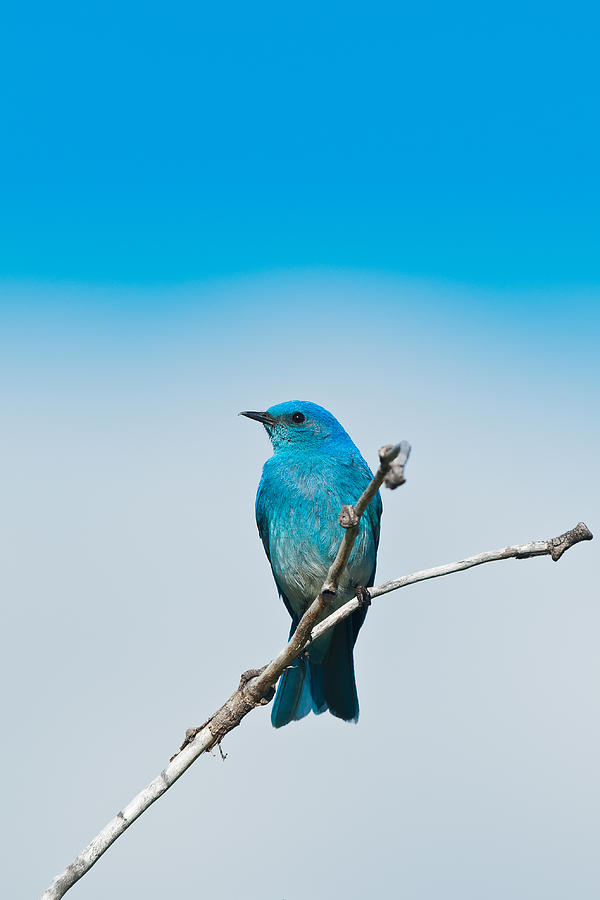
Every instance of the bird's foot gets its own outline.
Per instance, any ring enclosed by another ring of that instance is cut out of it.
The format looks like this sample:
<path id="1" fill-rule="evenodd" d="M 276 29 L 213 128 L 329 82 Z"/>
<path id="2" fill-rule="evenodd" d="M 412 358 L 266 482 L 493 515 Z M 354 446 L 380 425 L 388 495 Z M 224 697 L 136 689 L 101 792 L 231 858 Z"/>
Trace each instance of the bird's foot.
<path id="1" fill-rule="evenodd" d="M 250 681 L 259 676 L 263 672 L 265 667 L 258 669 L 251 669 L 244 672 L 240 677 L 240 681 L 238 689 L 242 691 Z M 259 704 L 264 705 L 268 704 L 273 698 L 275 694 L 275 688 L 271 687 L 265 696 L 260 699 Z"/>
<path id="2" fill-rule="evenodd" d="M 240 677 L 240 681 L 238 689 L 241 689 L 247 685 L 249 681 L 257 677 L 262 673 L 263 669 L 250 669 L 242 673 Z"/>
<path id="3" fill-rule="evenodd" d="M 360 608 L 367 607 L 371 605 L 372 599 L 369 590 L 365 586 L 359 585 L 356 589 L 356 596 L 359 602 Z"/>

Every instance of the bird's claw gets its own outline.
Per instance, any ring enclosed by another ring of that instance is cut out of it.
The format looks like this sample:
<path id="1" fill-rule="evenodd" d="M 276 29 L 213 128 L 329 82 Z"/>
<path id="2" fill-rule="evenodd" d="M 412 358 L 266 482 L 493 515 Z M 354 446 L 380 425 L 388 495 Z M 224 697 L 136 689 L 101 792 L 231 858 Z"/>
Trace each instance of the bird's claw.
<path id="1" fill-rule="evenodd" d="M 359 605 L 361 608 L 371 606 L 372 599 L 369 590 L 365 586 L 359 585 L 356 589 L 356 596 L 359 602 Z"/>
<path id="2" fill-rule="evenodd" d="M 250 669 L 246 671 L 241 674 L 240 679 L 239 688 L 243 688 L 250 681 L 254 678 L 260 675 L 264 669 L 264 667 L 260 669 Z"/>
<path id="3" fill-rule="evenodd" d="M 243 690 L 249 682 L 260 675 L 266 667 L 266 666 L 259 669 L 251 669 L 241 674 L 238 690 Z M 259 702 L 259 705 L 267 705 L 273 698 L 275 694 L 275 688 L 271 687 L 265 695 Z"/>

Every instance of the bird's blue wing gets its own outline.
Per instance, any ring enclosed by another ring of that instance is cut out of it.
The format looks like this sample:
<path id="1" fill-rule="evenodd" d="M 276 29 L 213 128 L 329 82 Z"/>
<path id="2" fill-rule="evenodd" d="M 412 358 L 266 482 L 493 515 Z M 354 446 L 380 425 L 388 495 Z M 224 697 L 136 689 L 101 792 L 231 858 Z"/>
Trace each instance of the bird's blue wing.
<path id="1" fill-rule="evenodd" d="M 266 502 L 265 480 L 263 475 L 258 487 L 255 504 L 255 513 L 256 521 L 260 537 L 262 541 L 267 557 L 270 562 L 270 553 L 269 549 L 270 539 L 269 523 L 268 506 Z"/>
<path id="2" fill-rule="evenodd" d="M 279 584 L 272 564 L 270 550 L 270 505 L 267 500 L 269 490 L 264 473 L 257 491 L 255 506 L 255 514 L 259 535 L 261 539 L 268 559 L 271 566 L 274 579 L 280 596 L 288 612 L 292 618 L 292 629 L 289 636 L 293 633 L 298 623 L 298 619 L 290 603 L 283 592 Z"/>

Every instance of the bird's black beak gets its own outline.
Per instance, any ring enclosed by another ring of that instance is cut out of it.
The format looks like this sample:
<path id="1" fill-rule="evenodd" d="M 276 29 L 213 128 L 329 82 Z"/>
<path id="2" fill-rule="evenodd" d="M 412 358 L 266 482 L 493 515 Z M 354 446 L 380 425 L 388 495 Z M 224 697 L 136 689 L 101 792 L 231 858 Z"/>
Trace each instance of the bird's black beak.
<path id="1" fill-rule="evenodd" d="M 243 411 L 238 414 L 255 420 L 265 425 L 275 426 L 275 419 L 267 412 L 248 411 Z"/>

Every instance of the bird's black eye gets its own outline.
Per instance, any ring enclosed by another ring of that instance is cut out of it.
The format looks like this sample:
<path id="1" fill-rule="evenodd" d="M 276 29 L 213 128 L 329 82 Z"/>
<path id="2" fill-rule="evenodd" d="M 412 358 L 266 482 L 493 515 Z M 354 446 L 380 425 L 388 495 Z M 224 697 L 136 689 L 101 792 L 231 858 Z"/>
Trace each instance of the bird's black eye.
<path id="1" fill-rule="evenodd" d="M 305 420 L 305 415 L 300 412 L 295 412 L 292 416 L 292 421 L 297 424 L 302 424 Z"/>

